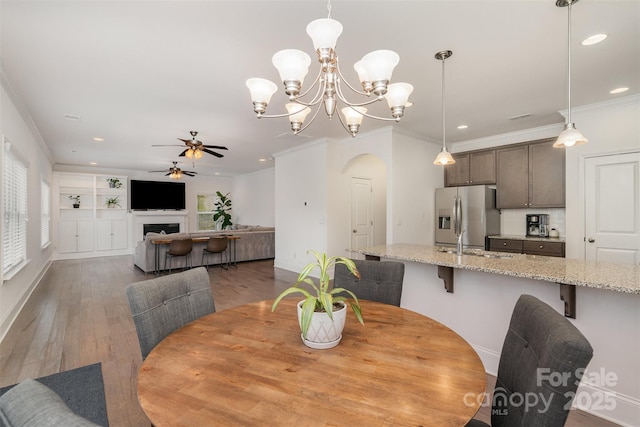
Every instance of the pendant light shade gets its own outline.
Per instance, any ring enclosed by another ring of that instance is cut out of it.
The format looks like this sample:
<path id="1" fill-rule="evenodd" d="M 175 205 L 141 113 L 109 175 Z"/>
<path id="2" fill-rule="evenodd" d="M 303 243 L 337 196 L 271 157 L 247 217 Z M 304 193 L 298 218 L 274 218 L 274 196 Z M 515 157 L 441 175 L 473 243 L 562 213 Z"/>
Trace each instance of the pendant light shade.
<path id="1" fill-rule="evenodd" d="M 446 145 L 446 133 L 445 110 L 445 60 L 452 55 L 452 51 L 448 50 L 435 53 L 435 59 L 442 61 L 442 118 L 443 140 L 443 146 L 440 152 L 433 163 L 436 165 L 445 165 L 454 164 L 455 162 L 452 156 L 448 151 Z"/>
<path id="2" fill-rule="evenodd" d="M 588 142 L 587 138 L 582 133 L 576 129 L 575 125 L 571 120 L 571 6 L 579 0 L 556 0 L 556 7 L 567 7 L 568 11 L 568 46 L 567 50 L 568 54 L 567 77 L 567 99 L 568 108 L 567 106 L 567 119 L 564 126 L 564 130 L 560 133 L 553 147 L 560 148 L 570 147 Z"/>

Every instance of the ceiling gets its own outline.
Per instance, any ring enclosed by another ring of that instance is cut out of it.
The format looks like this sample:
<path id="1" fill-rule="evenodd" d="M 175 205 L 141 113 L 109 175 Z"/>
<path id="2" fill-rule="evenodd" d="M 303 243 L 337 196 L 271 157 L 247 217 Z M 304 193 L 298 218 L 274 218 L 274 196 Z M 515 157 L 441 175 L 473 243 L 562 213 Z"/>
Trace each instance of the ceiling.
<path id="1" fill-rule="evenodd" d="M 250 76 L 279 80 L 270 56 L 284 48 L 298 48 L 314 56 L 312 44 L 304 29 L 310 21 L 328 16 L 325 0 L 255 1 L 12 1 L 0 0 L 0 58 L 4 80 L 9 82 L 49 149 L 57 167 L 97 163 L 97 167 L 139 170 L 167 169 L 177 159 L 180 166 L 207 175 L 218 173 L 224 176 L 253 172 L 273 165 L 272 154 L 322 137 L 349 138 L 337 119 L 329 122 L 322 111 L 303 135 L 290 135 L 288 119 L 256 119 L 245 82 Z M 333 0 L 331 16 L 345 27 L 336 47 L 346 81 L 359 86 L 352 64 L 371 50 L 392 49 L 401 56 L 391 81 L 413 83 L 412 106 L 395 126 L 430 143 L 442 144 L 441 62 L 433 58 L 436 52 L 447 49 L 454 53 L 446 62 L 446 102 L 447 144 L 563 122 L 559 111 L 566 110 L 567 38 L 567 8 L 556 8 L 554 0 L 452 1 L 413 0 L 361 1 Z M 640 1 L 607 1 L 583 0 L 572 7 L 572 104 L 573 108 L 640 93 Z M 192 129 L 205 144 L 228 146 L 223 159 L 207 155 L 194 163 L 178 156 L 181 147 L 151 147 L 155 144 L 182 144 L 177 138 L 188 139 Z M 281 86 L 266 112 L 273 114 L 284 112 L 285 99 Z M 608 33 L 608 39 L 588 48 L 578 43 L 594 33 Z M 390 124 L 365 118 L 361 134 Z M 386 101 L 369 111 L 388 117 Z M 317 63 L 313 60 L 306 84 L 317 74 Z M 609 91 L 624 85 L 630 90 L 613 96 Z M 457 130 L 458 124 L 467 124 L 469 129 Z M 529 117 L 508 120 L 527 113 Z"/>

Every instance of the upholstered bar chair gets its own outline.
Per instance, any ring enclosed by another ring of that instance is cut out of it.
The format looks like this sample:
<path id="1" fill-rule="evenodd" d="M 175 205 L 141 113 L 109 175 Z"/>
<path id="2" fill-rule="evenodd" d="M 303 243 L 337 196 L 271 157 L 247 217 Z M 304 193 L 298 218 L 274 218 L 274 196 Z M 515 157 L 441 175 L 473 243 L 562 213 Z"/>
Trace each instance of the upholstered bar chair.
<path id="1" fill-rule="evenodd" d="M 491 413 L 491 427 L 514 426 L 563 426 L 569 413 L 570 407 L 584 370 L 592 358 L 593 350 L 589 342 L 577 328 L 565 317 L 543 302 L 530 295 L 521 295 L 515 306 L 501 353 L 496 384 L 493 394 Z M 487 427 L 486 423 L 473 419 L 466 427 Z"/>
<path id="2" fill-rule="evenodd" d="M 226 269 L 223 263 L 223 256 L 228 246 L 228 237 L 210 237 L 207 243 L 207 246 L 203 249 L 201 266 L 202 265 L 208 268 L 209 254 L 213 254 L 220 253 L 220 266 Z M 227 267 L 229 263 L 229 257 L 227 253 Z M 207 262 L 205 264 L 205 257 Z"/>
<path id="3" fill-rule="evenodd" d="M 167 258 L 169 258 L 169 272 L 171 272 L 172 259 L 175 257 L 185 256 L 185 265 L 188 269 L 191 263 L 190 262 L 191 254 L 193 246 L 193 242 L 191 238 L 186 238 L 184 239 L 178 239 L 172 240 L 167 251 L 165 255 L 164 269 L 166 270 Z"/>
<path id="4" fill-rule="evenodd" d="M 335 265 L 333 288 L 343 288 L 351 291 L 356 295 L 358 299 L 364 299 L 394 305 L 399 307 L 400 305 L 405 267 L 403 263 L 395 261 L 354 260 L 356 266 L 362 278 L 358 279 L 352 275 L 344 264 L 339 264 Z"/>
<path id="5" fill-rule="evenodd" d="M 215 306 L 209 276 L 204 266 L 186 271 L 128 285 L 125 290 L 131 313 L 136 329 L 143 360 L 159 342 L 174 331 L 191 322 L 205 315 L 215 312 Z"/>

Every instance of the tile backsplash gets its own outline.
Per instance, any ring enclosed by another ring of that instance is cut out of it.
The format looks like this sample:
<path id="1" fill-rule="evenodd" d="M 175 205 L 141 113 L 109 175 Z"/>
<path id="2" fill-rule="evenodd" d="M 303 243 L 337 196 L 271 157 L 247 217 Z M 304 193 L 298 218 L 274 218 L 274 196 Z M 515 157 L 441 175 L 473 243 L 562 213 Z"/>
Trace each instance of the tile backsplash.
<path id="1" fill-rule="evenodd" d="M 555 228 L 559 233 L 560 238 L 565 238 L 565 209 L 554 208 L 552 209 L 502 209 L 500 217 L 501 234 L 506 235 L 526 235 L 526 214 L 549 214 L 549 228 Z"/>

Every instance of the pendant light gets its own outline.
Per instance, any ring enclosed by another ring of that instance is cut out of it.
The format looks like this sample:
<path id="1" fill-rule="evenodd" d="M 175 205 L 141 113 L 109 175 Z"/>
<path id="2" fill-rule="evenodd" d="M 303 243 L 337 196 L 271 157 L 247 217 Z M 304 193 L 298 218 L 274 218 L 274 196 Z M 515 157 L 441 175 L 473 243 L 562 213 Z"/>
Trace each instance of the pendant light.
<path id="1" fill-rule="evenodd" d="M 435 59 L 442 61 L 442 119 L 443 141 L 443 146 L 441 151 L 435 159 L 434 164 L 439 165 L 445 165 L 454 164 L 455 162 L 451 154 L 447 151 L 446 144 L 445 110 L 445 60 L 452 55 L 452 51 L 448 50 L 443 51 L 435 53 Z"/>
<path id="2" fill-rule="evenodd" d="M 556 7 L 568 7 L 568 54 L 567 81 L 568 89 L 567 91 L 568 105 L 566 122 L 564 126 L 564 130 L 560 133 L 553 147 L 560 148 L 570 147 L 575 145 L 579 145 L 588 142 L 587 138 L 579 131 L 576 129 L 575 125 L 571 120 L 571 10 L 572 4 L 577 3 L 578 0 L 556 0 Z"/>

